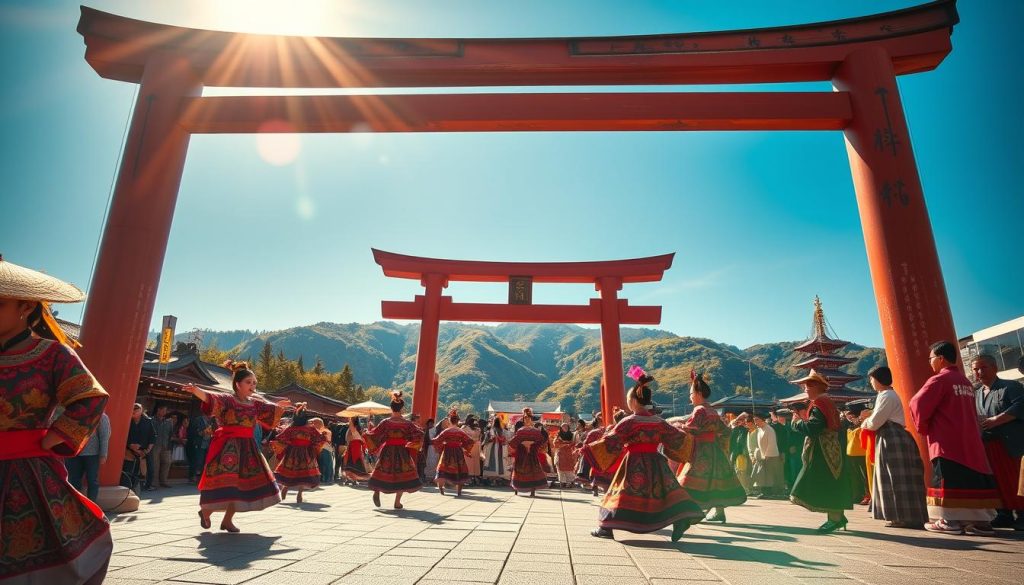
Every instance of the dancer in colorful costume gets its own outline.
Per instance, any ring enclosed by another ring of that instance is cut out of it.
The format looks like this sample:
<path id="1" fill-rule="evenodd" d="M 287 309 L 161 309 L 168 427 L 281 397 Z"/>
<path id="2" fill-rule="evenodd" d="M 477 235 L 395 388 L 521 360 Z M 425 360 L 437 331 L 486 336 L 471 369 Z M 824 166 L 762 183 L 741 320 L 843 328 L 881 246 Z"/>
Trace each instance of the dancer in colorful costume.
<path id="1" fill-rule="evenodd" d="M 842 432 L 839 411 L 827 395 L 828 380 L 812 368 L 807 376 L 794 381 L 804 387 L 810 401 L 808 408 L 798 412 L 792 424 L 794 430 L 805 437 L 803 449 L 803 467 L 796 480 L 790 495 L 791 501 L 812 511 L 827 513 L 827 521 L 818 528 L 819 533 L 829 533 L 841 528 L 846 530 L 847 520 L 843 511 L 853 508 L 852 484 L 844 463 L 845 455 L 839 433 Z"/>
<path id="2" fill-rule="evenodd" d="M 673 526 L 672 541 L 676 542 L 691 525 L 700 522 L 705 513 L 680 484 L 666 463 L 666 456 L 682 463 L 688 462 L 693 448 L 693 441 L 689 436 L 650 412 L 652 393 L 649 385 L 654 379 L 637 366 L 630 368 L 630 374 L 637 382 L 627 395 L 627 403 L 633 414 L 625 417 L 601 439 L 584 447 L 584 454 L 596 469 L 607 469 L 624 453 L 624 457 L 600 506 L 599 525 L 591 534 L 601 538 L 613 538 L 613 530 L 618 529 L 636 533 L 650 533 L 669 525 Z M 658 452 L 659 445 L 663 445 L 665 456 Z"/>
<path id="3" fill-rule="evenodd" d="M 230 396 L 205 391 L 191 384 L 184 385 L 183 389 L 202 401 L 202 411 L 218 421 L 218 428 L 214 433 L 199 486 L 200 494 L 200 524 L 205 530 L 211 527 L 210 515 L 215 511 L 225 511 L 220 528 L 229 532 L 240 532 L 232 522 L 235 512 L 259 511 L 282 501 L 281 491 L 267 462 L 254 440 L 254 429 L 258 424 L 268 431 L 275 428 L 285 410 L 291 403 L 286 399 L 274 404 L 254 395 L 257 385 L 257 378 L 246 362 L 236 362 L 229 360 L 223 366 L 231 370 L 234 395 Z"/>
<path id="4" fill-rule="evenodd" d="M 463 484 L 467 482 L 470 478 L 468 466 L 466 459 L 473 447 L 473 440 L 467 433 L 458 426 L 459 416 L 454 409 L 449 412 L 448 418 L 442 421 L 443 430 L 438 434 L 434 440 L 435 447 L 440 454 L 438 465 L 436 471 L 436 484 L 440 494 L 444 496 L 444 488 L 447 483 L 456 487 L 456 497 L 461 496 Z"/>
<path id="5" fill-rule="evenodd" d="M 281 488 L 282 501 L 286 498 L 289 489 L 297 489 L 296 501 L 301 503 L 304 490 L 319 487 L 321 474 L 318 464 L 318 457 L 321 447 L 328 442 L 326 436 L 309 424 L 310 418 L 305 411 L 306 403 L 298 403 L 291 425 L 276 436 L 270 443 L 279 462 L 275 469 L 275 477 Z"/>
<path id="6" fill-rule="evenodd" d="M 514 435 L 507 445 L 514 460 L 511 483 L 515 494 L 529 489 L 532 498 L 537 488 L 547 486 L 546 473 L 546 456 L 545 452 L 549 441 L 547 433 L 533 426 L 533 411 L 529 408 L 523 408 L 523 425 Z"/>
<path id="7" fill-rule="evenodd" d="M 365 454 L 366 449 L 363 432 L 360 425 L 358 417 L 352 417 L 346 430 L 346 443 L 347 447 L 343 457 L 343 470 L 346 480 L 354 484 L 361 481 L 367 481 L 371 475 L 367 468 Z"/>
<path id="8" fill-rule="evenodd" d="M 423 431 L 418 426 L 402 417 L 402 411 L 405 405 L 401 390 L 392 393 L 391 407 L 392 415 L 362 435 L 369 451 L 379 451 L 377 463 L 367 484 L 373 491 L 373 502 L 375 506 L 380 507 L 380 493 L 395 494 L 394 509 L 404 509 L 400 499 L 404 493 L 417 492 L 422 486 L 415 463 L 406 447 L 408 443 L 423 440 Z"/>
<path id="9" fill-rule="evenodd" d="M 75 456 L 85 446 L 99 422 L 108 396 L 71 347 L 49 310 L 49 302 L 80 302 L 85 295 L 74 286 L 44 274 L 0 259 L 0 479 L 0 580 L 4 585 L 67 584 L 98 584 L 104 581 L 112 549 L 109 526 L 100 508 L 69 484 L 62 458 Z M 64 407 L 59 417 L 52 418 L 58 406 Z"/>
<path id="10" fill-rule="evenodd" d="M 693 499 L 708 513 L 705 520 L 711 522 L 726 522 L 725 507 L 742 505 L 746 500 L 746 492 L 737 478 L 735 470 L 728 456 L 730 431 L 715 410 L 708 407 L 706 403 L 711 391 L 700 374 L 691 371 L 690 401 L 695 406 L 691 416 L 682 424 L 681 429 L 694 437 L 694 448 L 689 464 L 680 466 L 679 481 Z"/>

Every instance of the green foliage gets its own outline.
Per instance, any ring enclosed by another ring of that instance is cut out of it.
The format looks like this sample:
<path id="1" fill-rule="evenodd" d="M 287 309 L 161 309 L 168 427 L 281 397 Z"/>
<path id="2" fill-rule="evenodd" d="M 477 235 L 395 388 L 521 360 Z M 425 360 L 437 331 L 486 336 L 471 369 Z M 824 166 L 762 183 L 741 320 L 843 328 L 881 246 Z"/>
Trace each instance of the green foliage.
<path id="1" fill-rule="evenodd" d="M 471 412 L 483 412 L 490 400 L 541 400 L 559 402 L 564 412 L 588 414 L 600 408 L 599 390 L 602 373 L 598 330 L 571 325 L 505 324 L 492 327 L 447 322 L 440 329 L 436 370 L 440 378 L 439 405 L 457 402 L 471 405 Z M 351 402 L 371 400 L 388 404 L 391 388 L 405 390 L 407 399 L 411 398 L 420 326 L 383 322 L 365 325 L 325 323 L 242 337 L 243 341 L 224 354 L 258 355 L 257 372 L 262 387 L 272 389 L 300 377 L 302 386 Z M 689 375 L 691 368 L 702 372 L 713 390 L 712 401 L 734 394 L 739 389 L 748 396 L 751 384 L 758 398 L 785 397 L 800 391 L 788 382 L 801 372 L 791 367 L 805 356 L 791 352 L 799 342 L 784 342 L 759 345 L 744 350 L 707 339 L 683 337 L 652 329 L 622 328 L 623 366 L 638 364 L 656 377 L 655 400 L 664 407 L 675 403 L 680 412 L 688 403 Z M 861 358 L 843 370 L 863 375 L 870 368 L 884 361 L 884 351 L 852 344 L 838 353 Z M 313 368 L 302 372 L 295 361 L 288 365 L 288 357 L 297 360 L 304 355 L 316 355 Z M 208 337 L 220 339 L 220 334 L 210 331 Z"/>

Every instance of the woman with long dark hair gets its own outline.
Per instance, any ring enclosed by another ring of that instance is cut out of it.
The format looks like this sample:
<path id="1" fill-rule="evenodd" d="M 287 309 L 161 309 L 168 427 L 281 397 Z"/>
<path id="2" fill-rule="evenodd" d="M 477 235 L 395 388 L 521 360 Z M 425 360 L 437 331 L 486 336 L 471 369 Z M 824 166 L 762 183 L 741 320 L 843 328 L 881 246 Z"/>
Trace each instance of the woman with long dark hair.
<path id="1" fill-rule="evenodd" d="M 185 385 L 183 389 L 202 401 L 202 411 L 216 420 L 219 427 L 214 433 L 199 487 L 201 528 L 208 529 L 212 526 L 210 516 L 216 511 L 225 512 L 219 529 L 234 533 L 240 531 L 233 523 L 234 513 L 261 510 L 279 503 L 282 498 L 280 489 L 270 468 L 254 439 L 254 429 L 258 425 L 268 432 L 275 428 L 285 410 L 291 403 L 286 399 L 274 404 L 255 394 L 258 380 L 246 362 L 228 360 L 223 366 L 232 371 L 232 384 L 235 394 L 230 396 L 207 392 L 191 384 Z"/>

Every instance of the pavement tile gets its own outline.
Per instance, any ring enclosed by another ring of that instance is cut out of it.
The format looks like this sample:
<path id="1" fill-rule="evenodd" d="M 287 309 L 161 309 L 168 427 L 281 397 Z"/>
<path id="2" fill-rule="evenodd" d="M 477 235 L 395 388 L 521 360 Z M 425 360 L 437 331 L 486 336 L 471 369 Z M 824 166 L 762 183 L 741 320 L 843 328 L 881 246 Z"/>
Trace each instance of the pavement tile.
<path id="1" fill-rule="evenodd" d="M 558 575 L 553 575 L 548 573 L 528 572 L 513 573 L 507 572 L 503 572 L 496 585 L 575 585 L 574 580 L 572 576 Z"/>
<path id="2" fill-rule="evenodd" d="M 287 567 L 288 572 L 307 573 L 321 573 L 329 575 L 339 576 L 347 574 L 362 566 L 358 563 L 348 563 L 333 561 L 315 561 L 306 559 L 295 562 Z"/>
<path id="3" fill-rule="evenodd" d="M 460 583 L 464 581 L 476 582 L 481 581 L 489 583 L 495 583 L 502 571 L 501 565 L 493 565 L 486 568 L 471 568 L 435 567 L 423 577 L 426 579 L 442 581 L 449 581 L 453 583 Z"/>

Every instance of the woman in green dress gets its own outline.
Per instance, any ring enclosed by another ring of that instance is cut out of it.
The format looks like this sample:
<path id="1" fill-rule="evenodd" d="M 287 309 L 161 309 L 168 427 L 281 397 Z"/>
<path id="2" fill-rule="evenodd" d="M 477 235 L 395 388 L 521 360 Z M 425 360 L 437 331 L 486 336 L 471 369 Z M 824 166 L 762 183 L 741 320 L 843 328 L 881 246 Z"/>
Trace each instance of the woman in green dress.
<path id="1" fill-rule="evenodd" d="M 828 383 L 826 378 L 812 369 L 807 376 L 795 381 L 804 387 L 810 402 L 808 409 L 799 411 L 792 424 L 794 430 L 805 437 L 802 456 L 803 468 L 797 477 L 791 493 L 791 501 L 812 511 L 828 513 L 827 521 L 817 529 L 821 533 L 829 533 L 841 528 L 846 530 L 847 521 L 843 510 L 852 509 L 853 499 L 851 485 L 844 464 L 845 453 L 840 436 L 841 429 L 839 411 L 827 395 Z"/>

